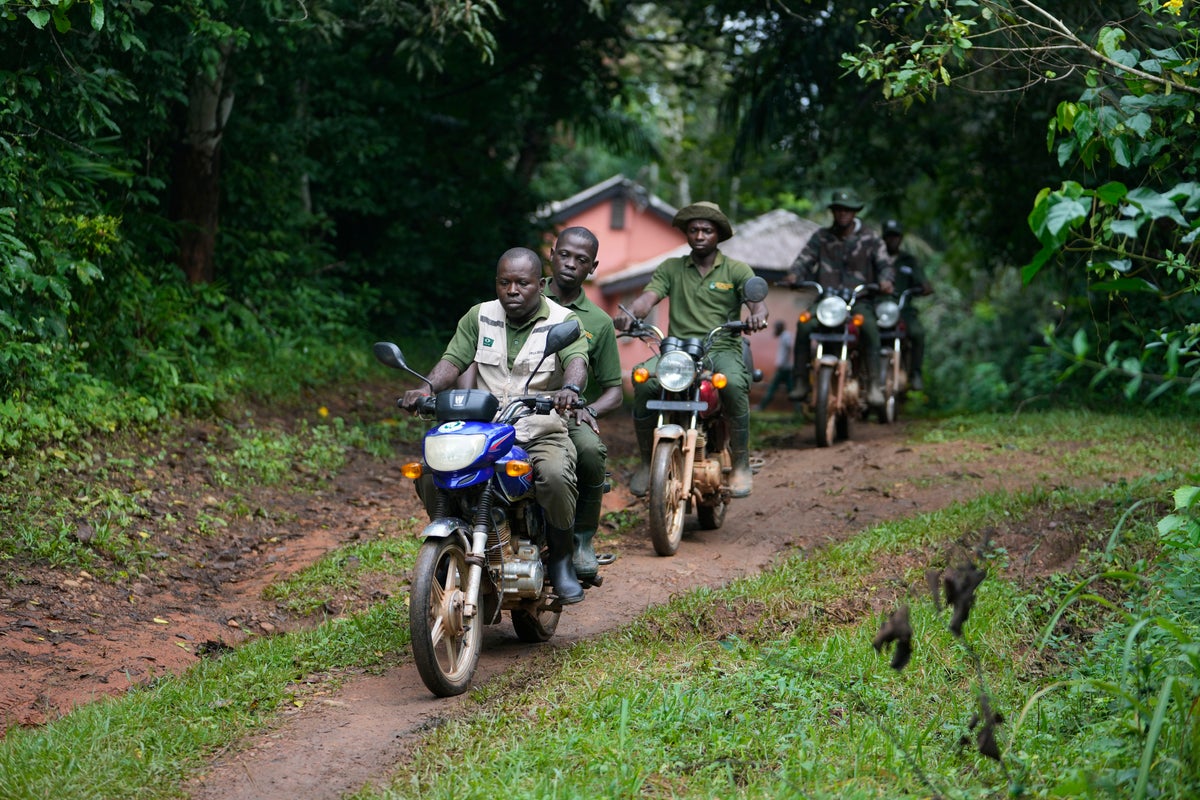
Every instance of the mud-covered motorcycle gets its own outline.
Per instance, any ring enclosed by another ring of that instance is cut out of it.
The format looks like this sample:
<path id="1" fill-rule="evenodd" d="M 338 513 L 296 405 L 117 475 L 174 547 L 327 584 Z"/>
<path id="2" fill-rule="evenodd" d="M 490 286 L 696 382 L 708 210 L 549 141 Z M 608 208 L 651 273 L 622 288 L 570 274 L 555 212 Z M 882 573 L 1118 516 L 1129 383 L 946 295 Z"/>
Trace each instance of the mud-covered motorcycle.
<path id="1" fill-rule="evenodd" d="M 726 385 L 726 375 L 713 372 L 709 353 L 719 336 L 740 336 L 750 329 L 747 323 L 736 319 L 715 327 L 706 336 L 683 339 L 662 334 L 660 329 L 635 318 L 624 306 L 619 307 L 632 318 L 629 328 L 618 336 L 641 339 L 659 353 L 655 373 L 661 385 L 660 398 L 648 400 L 647 409 L 660 412 L 653 437 L 648 497 L 649 532 L 655 552 L 661 556 L 674 556 L 680 545 L 686 515 L 694 510 L 702 529 L 719 529 L 723 524 L 732 493 L 728 483 L 733 464 L 730 443 L 730 424 L 720 402 L 720 392 Z M 745 304 L 764 300 L 769 289 L 764 279 L 754 276 L 742 287 Z M 634 372 L 635 382 L 648 381 L 650 374 L 643 366 Z M 761 373 L 748 364 L 748 369 L 761 379 Z"/>
<path id="2" fill-rule="evenodd" d="M 876 303 L 875 310 L 880 337 L 882 362 L 880 372 L 884 379 L 883 391 L 885 404 L 877 409 L 879 421 L 888 424 L 894 423 L 898 417 L 899 406 L 908 389 L 911 370 L 911 347 L 902 311 L 912 298 L 924 294 L 920 287 L 914 287 L 903 291 L 898 297 L 886 296 Z"/>
<path id="3" fill-rule="evenodd" d="M 815 318 L 817 325 L 810 335 L 810 375 L 796 376 L 797 380 L 810 380 L 809 396 L 815 421 L 816 442 L 818 447 L 828 447 L 837 440 L 849 438 L 851 420 L 862 415 L 866 409 L 865 392 L 869 382 L 868 371 L 871 367 L 871 360 L 860 345 L 863 319 L 861 313 L 855 314 L 854 307 L 879 288 L 877 284 L 863 284 L 853 288 L 825 287 L 814 281 L 800 281 L 793 287 L 797 289 L 815 289 L 818 294 L 813 306 L 801 314 L 800 323 L 806 323 Z"/>
<path id="4" fill-rule="evenodd" d="M 480 656 L 483 626 L 500 622 L 506 610 L 518 637 L 525 642 L 545 642 L 554 635 L 562 608 L 547 579 L 546 523 L 535 497 L 533 468 L 527 451 L 516 443 L 515 421 L 530 414 L 549 414 L 555 405 L 552 396 L 521 396 L 513 399 L 502 409 L 498 397 L 485 390 L 452 388 L 422 399 L 419 412 L 433 416 L 437 424 L 424 435 L 422 461 L 404 464 L 401 472 L 413 481 L 430 474 L 437 495 L 413 571 L 409 609 L 412 650 L 421 679 L 434 694 L 445 697 L 460 694 L 470 686 Z M 581 335 L 577 321 L 556 324 L 547 335 L 546 357 L 561 350 Z M 409 368 L 396 344 L 382 342 L 374 344 L 375 357 L 387 366 L 409 372 L 432 387 L 427 377 Z"/>

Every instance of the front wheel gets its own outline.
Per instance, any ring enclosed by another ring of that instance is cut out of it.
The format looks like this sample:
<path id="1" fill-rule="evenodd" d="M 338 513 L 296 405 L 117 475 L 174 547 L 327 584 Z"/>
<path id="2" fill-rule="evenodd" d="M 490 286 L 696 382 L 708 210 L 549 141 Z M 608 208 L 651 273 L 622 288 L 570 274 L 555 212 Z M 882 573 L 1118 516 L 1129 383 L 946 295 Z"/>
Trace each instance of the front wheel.
<path id="1" fill-rule="evenodd" d="M 828 447 L 836 440 L 838 421 L 837 409 L 831 407 L 833 387 L 834 366 L 824 364 L 819 367 L 816 384 L 815 413 L 816 442 L 818 447 Z"/>
<path id="2" fill-rule="evenodd" d="M 894 424 L 897 418 L 900 361 L 899 352 L 891 351 L 884 356 L 881 372 L 884 376 L 883 392 L 885 401 L 883 406 L 878 409 L 878 417 L 880 422 L 886 424 Z"/>
<path id="3" fill-rule="evenodd" d="M 456 538 L 429 539 L 421 545 L 415 566 L 410 598 L 410 628 L 414 658 L 421 679 L 436 696 L 447 697 L 461 694 L 469 687 L 480 656 L 482 637 L 482 621 L 477 613 L 472 617 L 465 616 L 468 569 L 465 550 Z"/>
<path id="4" fill-rule="evenodd" d="M 675 555 L 681 541 L 685 511 L 683 468 L 683 453 L 678 440 L 661 440 L 654 451 L 650 479 L 649 506 L 649 526 L 652 543 L 657 554 L 661 556 Z"/>

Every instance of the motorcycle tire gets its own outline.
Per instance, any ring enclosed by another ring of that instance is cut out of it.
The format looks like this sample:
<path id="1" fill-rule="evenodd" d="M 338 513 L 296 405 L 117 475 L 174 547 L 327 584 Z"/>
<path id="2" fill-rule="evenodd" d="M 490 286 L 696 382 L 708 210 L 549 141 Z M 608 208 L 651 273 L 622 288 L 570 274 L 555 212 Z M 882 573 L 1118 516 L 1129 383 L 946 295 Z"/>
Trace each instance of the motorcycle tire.
<path id="1" fill-rule="evenodd" d="M 664 440 L 659 442 L 654 451 L 652 460 L 648 508 L 650 536 L 654 549 L 659 556 L 672 556 L 677 552 L 682 536 L 686 502 L 683 491 L 684 481 L 683 471 L 684 463 L 682 448 L 677 440 Z"/>
<path id="2" fill-rule="evenodd" d="M 427 539 L 420 548 L 414 569 L 410 597 L 410 632 L 414 659 L 422 681 L 436 696 L 447 697 L 463 694 L 470 686 L 481 652 L 483 623 L 477 614 L 473 620 L 464 617 L 468 576 L 467 553 L 456 538 Z"/>
<path id="3" fill-rule="evenodd" d="M 814 411 L 815 416 L 816 442 L 818 447 L 829 447 L 836 439 L 838 428 L 838 414 L 830 405 L 833 388 L 834 367 L 829 365 L 822 365 L 818 370 Z"/>
<path id="4" fill-rule="evenodd" d="M 539 605 L 536 610 L 519 609 L 513 609 L 510 615 L 514 630 L 519 640 L 528 643 L 544 643 L 552 638 L 556 630 L 561 614 L 560 610 L 554 610 L 544 605 Z"/>
<path id="5" fill-rule="evenodd" d="M 898 409 L 899 361 L 899 352 L 891 352 L 885 359 L 885 365 L 882 371 L 886 377 L 883 389 L 885 402 L 878 410 L 878 421 L 883 424 L 892 424 L 896 422 Z"/>

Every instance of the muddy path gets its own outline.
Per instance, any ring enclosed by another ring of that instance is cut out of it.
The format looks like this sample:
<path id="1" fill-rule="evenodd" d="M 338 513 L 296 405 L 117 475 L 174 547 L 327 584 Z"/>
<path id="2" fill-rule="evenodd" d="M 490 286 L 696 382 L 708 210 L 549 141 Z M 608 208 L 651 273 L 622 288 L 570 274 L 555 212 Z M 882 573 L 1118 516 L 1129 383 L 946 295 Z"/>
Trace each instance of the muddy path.
<path id="1" fill-rule="evenodd" d="M 756 572 L 782 556 L 819 547 L 880 522 L 935 509 L 991 490 L 1023 490 L 1035 482 L 1054 483 L 1053 459 L 1041 453 L 1013 450 L 1000 443 L 911 443 L 904 423 L 890 427 L 864 423 L 854 426 L 854 440 L 817 450 L 810 424 L 756 445 L 761 463 L 751 498 L 734 502 L 721 531 L 698 531 L 692 518 L 680 551 L 672 558 L 657 557 L 642 529 L 620 537 L 607 536 L 598 549 L 617 554 L 616 563 L 604 568 L 604 586 L 589 591 L 586 601 L 565 611 L 552 643 L 537 646 L 519 643 L 507 622 L 488 629 L 476 685 L 517 666 L 537 648 L 559 647 L 618 628 L 674 594 L 702 586 L 715 587 Z M 218 756 L 186 789 L 197 800 L 281 797 L 336 798 L 369 782 L 385 780 L 390 765 L 403 758 L 423 734 L 463 707 L 462 699 L 435 699 L 422 685 L 410 660 L 405 658 L 382 674 L 351 677 L 336 694 L 284 713 L 274 728 Z M 604 422 L 619 485 L 606 499 L 606 510 L 639 509 L 641 503 L 624 490 L 633 447 L 632 428 L 626 418 Z M 1031 552 L 1039 563 L 1024 566 L 1040 572 L 1072 558 L 1076 548 L 1069 541 L 1061 547 L 1002 541 L 1010 553 Z M 394 483 L 389 474 L 339 478 L 348 504 L 371 509 L 371 497 L 354 497 L 354 488 Z M 377 508 L 385 513 L 401 512 L 388 501 Z"/>

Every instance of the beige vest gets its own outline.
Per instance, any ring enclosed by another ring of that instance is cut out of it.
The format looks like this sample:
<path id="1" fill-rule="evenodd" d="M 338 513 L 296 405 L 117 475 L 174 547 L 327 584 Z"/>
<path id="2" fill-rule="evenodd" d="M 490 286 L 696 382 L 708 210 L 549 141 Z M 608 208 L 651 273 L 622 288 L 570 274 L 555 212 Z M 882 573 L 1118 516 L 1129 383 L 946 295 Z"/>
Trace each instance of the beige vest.
<path id="1" fill-rule="evenodd" d="M 562 386 L 564 369 L 557 354 L 546 358 L 537 372 L 533 373 L 545 350 L 548 329 L 554 324 L 565 321 L 571 311 L 547 298 L 549 317 L 536 322 L 527 340 L 514 360 L 512 370 L 508 368 L 508 345 L 505 310 L 498 299 L 481 305 L 479 312 L 479 336 L 474 360 L 478 367 L 477 387 L 489 391 L 500 399 L 502 409 L 511 398 L 531 394 L 540 394 L 555 391 Z M 566 431 L 565 421 L 553 410 L 550 415 L 531 415 L 518 420 L 515 426 L 518 440 L 527 442 L 543 434 L 554 431 Z"/>

